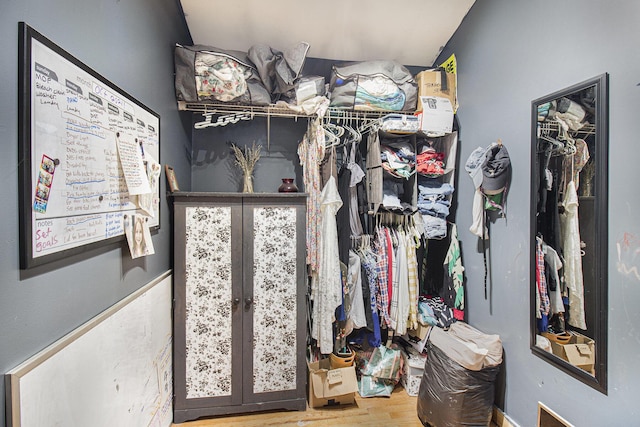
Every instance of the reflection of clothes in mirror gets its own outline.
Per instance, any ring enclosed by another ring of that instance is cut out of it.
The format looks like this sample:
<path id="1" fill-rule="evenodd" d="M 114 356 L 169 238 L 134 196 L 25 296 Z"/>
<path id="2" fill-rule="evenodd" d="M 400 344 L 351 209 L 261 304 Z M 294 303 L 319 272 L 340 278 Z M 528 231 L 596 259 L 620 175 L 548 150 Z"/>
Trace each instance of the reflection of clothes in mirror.
<path id="1" fill-rule="evenodd" d="M 563 203 L 564 207 L 564 212 L 561 217 L 562 238 L 565 262 L 564 267 L 564 275 L 569 294 L 569 324 L 577 328 L 586 329 L 584 302 L 584 290 L 580 241 L 580 235 L 578 217 L 578 198 L 575 185 L 573 181 L 569 182 Z"/>

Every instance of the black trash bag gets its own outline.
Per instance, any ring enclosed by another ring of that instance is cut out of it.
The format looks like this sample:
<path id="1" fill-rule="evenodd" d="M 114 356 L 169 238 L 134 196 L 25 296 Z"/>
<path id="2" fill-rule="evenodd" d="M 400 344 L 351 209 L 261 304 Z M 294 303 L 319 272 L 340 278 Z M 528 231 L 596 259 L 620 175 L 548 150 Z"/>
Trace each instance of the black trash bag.
<path id="1" fill-rule="evenodd" d="M 478 426 L 489 426 L 491 421 L 495 391 L 495 379 L 500 369 L 500 365 L 485 368 L 478 371 L 468 370 L 447 356 L 444 351 L 428 341 L 425 348 L 427 355 L 424 371 L 419 390 L 417 406 L 418 417 L 424 426 L 439 427 Z"/>

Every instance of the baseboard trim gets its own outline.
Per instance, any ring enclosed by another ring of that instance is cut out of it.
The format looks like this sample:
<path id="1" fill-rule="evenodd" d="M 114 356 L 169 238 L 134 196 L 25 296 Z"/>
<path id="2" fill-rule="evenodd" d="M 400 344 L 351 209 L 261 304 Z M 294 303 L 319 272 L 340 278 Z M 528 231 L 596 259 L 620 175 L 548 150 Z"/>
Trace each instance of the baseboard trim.
<path id="1" fill-rule="evenodd" d="M 520 427 L 510 420 L 498 407 L 494 406 L 493 409 L 492 421 L 496 426 L 501 427 Z"/>

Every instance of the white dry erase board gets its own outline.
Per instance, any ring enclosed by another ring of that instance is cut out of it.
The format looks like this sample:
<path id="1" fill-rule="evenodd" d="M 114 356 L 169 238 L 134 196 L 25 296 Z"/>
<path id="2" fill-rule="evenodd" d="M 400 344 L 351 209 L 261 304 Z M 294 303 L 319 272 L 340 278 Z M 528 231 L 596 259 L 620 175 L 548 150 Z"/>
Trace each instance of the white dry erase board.
<path id="1" fill-rule="evenodd" d="M 5 377 L 7 400 L 7 427 L 89 426 L 94 427 L 133 426 L 167 427 L 171 425 L 173 417 L 172 404 L 172 373 L 171 272 L 167 271 L 151 282 L 7 373 Z"/>
<path id="2" fill-rule="evenodd" d="M 149 225 L 152 230 L 159 228 L 159 180 L 149 173 L 152 166 L 159 174 L 160 132 L 159 116 L 25 23 L 20 23 L 19 66 L 19 134 L 21 268 L 25 269 L 68 257 L 94 247 L 125 239 L 124 218 L 128 214 L 143 213 L 150 216 Z"/>

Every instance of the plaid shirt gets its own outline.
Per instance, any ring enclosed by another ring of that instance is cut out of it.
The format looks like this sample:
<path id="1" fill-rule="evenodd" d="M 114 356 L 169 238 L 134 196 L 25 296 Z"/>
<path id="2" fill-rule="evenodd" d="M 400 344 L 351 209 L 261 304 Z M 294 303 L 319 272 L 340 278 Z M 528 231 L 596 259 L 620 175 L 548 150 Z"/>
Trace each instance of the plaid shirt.
<path id="1" fill-rule="evenodd" d="M 542 247 L 542 242 L 537 238 L 536 251 L 536 279 L 540 301 L 540 307 L 538 307 L 542 315 L 548 315 L 550 310 L 550 301 L 546 281 L 544 259 L 544 253 Z"/>
<path id="2" fill-rule="evenodd" d="M 377 262 L 375 267 L 378 283 L 378 292 L 376 296 L 376 305 L 381 317 L 381 324 L 388 326 L 390 326 L 388 287 L 388 260 L 386 248 L 386 236 L 384 231 L 382 228 L 378 228 L 376 233 L 377 241 L 375 249 Z"/>

